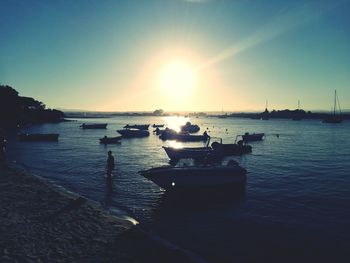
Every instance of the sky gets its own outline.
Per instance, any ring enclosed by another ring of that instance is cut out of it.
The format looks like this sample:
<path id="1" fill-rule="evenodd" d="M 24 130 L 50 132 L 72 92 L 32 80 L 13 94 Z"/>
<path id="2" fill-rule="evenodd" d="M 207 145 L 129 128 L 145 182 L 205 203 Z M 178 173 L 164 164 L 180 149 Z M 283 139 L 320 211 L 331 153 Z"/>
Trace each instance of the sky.
<path id="1" fill-rule="evenodd" d="M 152 111 L 160 108 L 166 111 L 263 111 L 267 100 L 269 109 L 296 109 L 300 99 L 300 107 L 306 110 L 330 110 L 333 105 L 334 92 L 336 88 L 342 110 L 350 108 L 350 1 L 312 1 L 212 0 L 146 0 L 111 1 L 107 0 L 46 0 L 0 0 L 0 83 L 12 86 L 23 96 L 35 97 L 51 108 L 88 110 L 95 111 Z"/>

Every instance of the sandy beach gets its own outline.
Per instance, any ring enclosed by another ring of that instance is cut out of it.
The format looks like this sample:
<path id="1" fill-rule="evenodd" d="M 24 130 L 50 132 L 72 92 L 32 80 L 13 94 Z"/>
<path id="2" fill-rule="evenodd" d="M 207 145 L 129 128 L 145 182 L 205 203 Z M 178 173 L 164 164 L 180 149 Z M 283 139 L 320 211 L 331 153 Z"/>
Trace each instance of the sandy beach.
<path id="1" fill-rule="evenodd" d="M 134 226 L 131 222 L 112 215 L 102 210 L 84 198 L 67 195 L 44 181 L 26 173 L 18 171 L 13 168 L 3 167 L 0 171 L 0 261 L 5 262 L 193 262 L 175 248 L 168 247 L 145 233 L 140 226 Z"/>

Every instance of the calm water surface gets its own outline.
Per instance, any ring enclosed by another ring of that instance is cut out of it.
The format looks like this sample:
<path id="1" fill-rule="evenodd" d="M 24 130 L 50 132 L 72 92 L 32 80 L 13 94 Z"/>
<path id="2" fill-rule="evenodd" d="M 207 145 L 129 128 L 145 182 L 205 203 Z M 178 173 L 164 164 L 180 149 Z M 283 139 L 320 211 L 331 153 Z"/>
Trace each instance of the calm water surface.
<path id="1" fill-rule="evenodd" d="M 117 117 L 102 119 L 77 119 L 77 121 L 41 125 L 29 128 L 27 132 L 60 133 L 59 142 L 18 143 L 13 138 L 9 138 L 9 159 L 21 165 L 31 172 L 47 179 L 67 189 L 99 202 L 106 210 L 121 209 L 142 223 L 145 227 L 212 262 L 274 262 L 317 261 L 350 262 L 350 121 L 336 125 L 324 124 L 316 120 L 293 121 L 287 120 L 271 120 L 267 121 L 232 118 L 223 119 L 211 118 L 199 118 L 190 120 L 201 126 L 201 132 L 208 128 L 210 135 L 223 138 L 224 143 L 233 142 L 236 135 L 246 132 L 264 132 L 267 138 L 262 142 L 251 143 L 253 150 L 252 154 L 233 158 L 249 171 L 244 195 L 217 200 L 209 196 L 200 200 L 189 200 L 178 202 L 169 202 L 166 195 L 154 184 L 140 176 L 137 171 L 168 164 L 168 158 L 161 146 L 175 143 L 162 141 L 152 134 L 148 138 L 124 139 L 120 145 L 100 145 L 98 139 L 105 135 L 117 136 L 116 130 L 121 128 L 126 124 L 164 123 L 172 126 L 185 123 L 187 119 L 172 117 Z M 117 166 L 111 188 L 107 184 L 104 176 L 107 150 L 113 150 Z M 78 127 L 83 123 L 108 123 L 108 130 L 83 130 Z M 184 143 L 183 145 L 204 145 L 201 143 Z"/>

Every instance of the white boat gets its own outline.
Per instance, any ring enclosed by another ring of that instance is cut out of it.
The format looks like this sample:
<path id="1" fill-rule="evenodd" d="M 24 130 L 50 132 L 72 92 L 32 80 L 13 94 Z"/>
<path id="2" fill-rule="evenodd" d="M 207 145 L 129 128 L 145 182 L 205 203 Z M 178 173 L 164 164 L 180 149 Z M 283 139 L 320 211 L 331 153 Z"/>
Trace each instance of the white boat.
<path id="1" fill-rule="evenodd" d="M 246 175 L 247 171 L 235 162 L 230 161 L 230 165 L 224 166 L 193 166 L 175 167 L 169 166 L 154 168 L 140 172 L 140 174 L 162 188 L 168 191 L 186 192 L 189 191 L 207 191 L 225 189 L 233 189 L 233 187 L 241 185 L 246 181 Z"/>

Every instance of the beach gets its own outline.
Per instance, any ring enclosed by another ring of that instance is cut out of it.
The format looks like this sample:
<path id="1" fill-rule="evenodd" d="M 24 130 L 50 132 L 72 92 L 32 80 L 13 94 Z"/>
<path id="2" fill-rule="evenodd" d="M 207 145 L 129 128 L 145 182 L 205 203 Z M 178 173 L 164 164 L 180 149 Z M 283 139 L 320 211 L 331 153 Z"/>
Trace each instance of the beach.
<path id="1" fill-rule="evenodd" d="M 172 248 L 163 244 L 143 231 L 140 227 L 129 221 L 110 214 L 83 197 L 73 196 L 63 192 L 41 179 L 13 168 L 1 167 L 0 172 L 0 262 L 158 262 L 192 262 L 174 247 Z"/>

